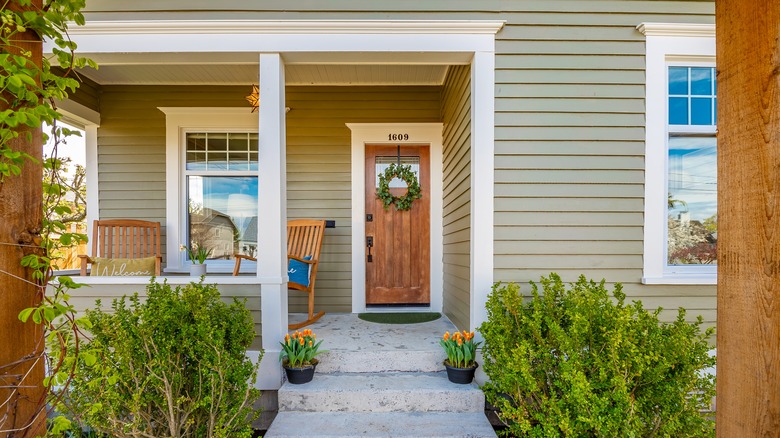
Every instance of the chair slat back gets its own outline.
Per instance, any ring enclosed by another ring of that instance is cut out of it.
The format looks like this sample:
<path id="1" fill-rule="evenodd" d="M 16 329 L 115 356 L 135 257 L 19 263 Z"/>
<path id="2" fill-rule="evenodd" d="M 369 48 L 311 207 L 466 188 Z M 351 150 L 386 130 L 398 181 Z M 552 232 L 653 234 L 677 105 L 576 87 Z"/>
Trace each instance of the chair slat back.
<path id="1" fill-rule="evenodd" d="M 313 260 L 319 260 L 320 253 L 324 234 L 325 220 L 297 219 L 299 220 L 289 220 L 287 226 L 287 254 L 302 258 L 311 255 Z"/>
<path id="2" fill-rule="evenodd" d="M 92 255 L 97 257 L 118 258 L 142 258 L 155 256 L 161 257 L 160 242 L 161 227 L 159 222 L 125 219 L 115 219 L 111 220 L 94 220 L 92 246 Z"/>

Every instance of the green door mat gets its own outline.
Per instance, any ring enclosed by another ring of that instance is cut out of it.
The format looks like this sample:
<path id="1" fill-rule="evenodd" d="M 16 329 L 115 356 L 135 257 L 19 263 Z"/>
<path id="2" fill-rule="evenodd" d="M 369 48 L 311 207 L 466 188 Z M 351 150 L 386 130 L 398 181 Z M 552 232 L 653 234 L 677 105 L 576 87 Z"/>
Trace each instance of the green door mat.
<path id="1" fill-rule="evenodd" d="M 363 320 L 370 322 L 386 324 L 411 324 L 428 322 L 436 320 L 440 318 L 441 314 L 437 312 L 425 312 L 421 313 L 409 312 L 404 313 L 362 313 L 358 314 L 358 317 Z"/>

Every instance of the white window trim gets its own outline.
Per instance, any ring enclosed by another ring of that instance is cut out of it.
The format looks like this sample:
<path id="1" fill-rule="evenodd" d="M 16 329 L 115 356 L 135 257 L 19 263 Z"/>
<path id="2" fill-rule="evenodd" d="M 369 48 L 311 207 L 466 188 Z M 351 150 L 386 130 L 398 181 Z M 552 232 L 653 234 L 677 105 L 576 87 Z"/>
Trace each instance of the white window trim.
<path id="1" fill-rule="evenodd" d="M 183 147 L 185 132 L 218 131 L 222 132 L 251 131 L 257 132 L 259 126 L 257 114 L 251 113 L 248 107 L 232 108 L 200 108 L 160 107 L 159 109 L 166 114 L 166 250 L 167 260 L 165 272 L 187 272 L 188 268 L 184 253 L 179 250 L 181 244 L 186 244 L 186 228 L 183 223 L 186 218 L 186 186 L 184 180 L 184 151 Z M 232 271 L 232 265 L 213 265 L 209 267 L 209 273 L 223 273 Z"/>
<path id="2" fill-rule="evenodd" d="M 430 151 L 430 292 L 430 311 L 441 312 L 443 295 L 443 257 L 442 154 L 442 123 L 347 123 L 347 127 L 351 130 L 352 204 L 352 311 L 358 313 L 366 311 L 366 300 L 365 291 L 366 281 L 365 210 L 365 150 L 367 144 L 382 144 L 386 145 L 407 144 L 428 144 Z M 400 129 L 409 134 L 409 140 L 388 142 L 387 134 Z"/>
<path id="3" fill-rule="evenodd" d="M 642 284 L 717 284 L 717 272 L 715 266 L 690 267 L 686 272 L 670 272 L 666 265 L 666 243 L 667 221 L 666 213 L 667 193 L 666 187 L 668 126 L 667 121 L 667 66 L 682 63 L 686 65 L 713 65 L 715 61 L 715 25 L 701 24 L 642 23 L 636 28 L 646 36 L 646 121 L 644 251 L 644 266 Z"/>
<path id="4" fill-rule="evenodd" d="M 61 115 L 64 122 L 84 130 L 85 142 L 85 153 L 86 163 L 85 167 L 87 184 L 86 191 L 86 219 L 87 235 L 91 239 L 94 220 L 99 219 L 99 206 L 97 133 L 100 123 L 100 113 L 76 102 L 69 100 L 57 101 L 57 110 Z M 88 254 L 91 255 L 91 245 L 88 245 Z"/>

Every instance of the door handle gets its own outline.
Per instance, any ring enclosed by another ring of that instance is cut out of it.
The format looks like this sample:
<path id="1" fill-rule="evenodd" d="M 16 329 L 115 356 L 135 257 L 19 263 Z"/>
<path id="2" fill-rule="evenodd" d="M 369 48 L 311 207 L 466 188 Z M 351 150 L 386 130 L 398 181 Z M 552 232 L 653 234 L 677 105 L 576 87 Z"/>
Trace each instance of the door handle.
<path id="1" fill-rule="evenodd" d="M 373 257 L 371 253 L 371 249 L 372 249 L 374 243 L 373 240 L 373 236 L 367 236 L 366 241 L 366 243 L 368 251 L 367 258 L 367 262 L 372 262 Z"/>

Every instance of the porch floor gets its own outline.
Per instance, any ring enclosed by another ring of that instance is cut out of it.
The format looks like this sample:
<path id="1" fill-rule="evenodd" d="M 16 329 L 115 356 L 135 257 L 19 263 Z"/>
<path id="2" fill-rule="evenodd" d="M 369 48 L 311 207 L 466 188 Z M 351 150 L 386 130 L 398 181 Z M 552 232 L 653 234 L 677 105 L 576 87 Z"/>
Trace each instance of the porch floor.
<path id="1" fill-rule="evenodd" d="M 307 437 L 496 437 L 485 413 L 484 395 L 476 384 L 460 385 L 448 381 L 442 362 L 446 356 L 438 341 L 444 332 L 458 330 L 445 316 L 435 321 L 416 324 L 382 324 L 363 321 L 355 314 L 330 313 L 308 327 L 323 341 L 322 346 L 327 352 L 322 354 L 313 381 L 303 385 L 291 385 L 286 381 L 278 392 L 279 412 L 265 436 L 278 438 Z M 305 314 L 290 314 L 289 319 L 291 323 L 305 320 Z"/>
<path id="2" fill-rule="evenodd" d="M 457 329 L 444 314 L 436 321 L 414 324 L 383 324 L 368 322 L 360 319 L 356 313 L 326 313 L 320 320 L 303 328 L 312 330 L 323 342 L 321 348 L 328 350 L 363 351 L 440 351 L 439 341 L 446 330 L 451 333 Z M 294 323 L 306 320 L 306 314 L 289 314 L 289 322 Z M 442 351 L 441 357 L 443 361 L 445 357 Z"/>

